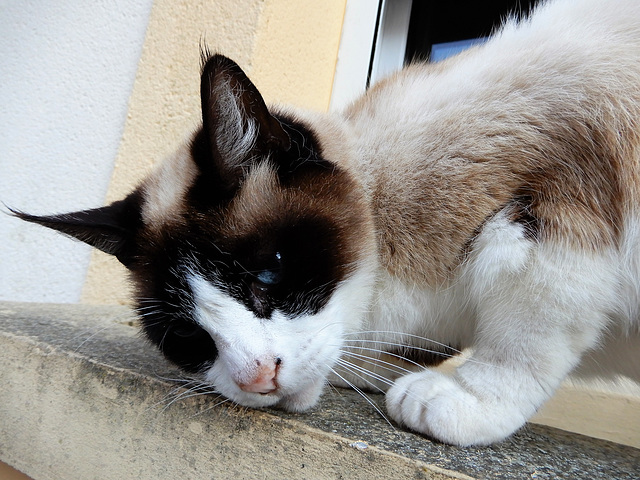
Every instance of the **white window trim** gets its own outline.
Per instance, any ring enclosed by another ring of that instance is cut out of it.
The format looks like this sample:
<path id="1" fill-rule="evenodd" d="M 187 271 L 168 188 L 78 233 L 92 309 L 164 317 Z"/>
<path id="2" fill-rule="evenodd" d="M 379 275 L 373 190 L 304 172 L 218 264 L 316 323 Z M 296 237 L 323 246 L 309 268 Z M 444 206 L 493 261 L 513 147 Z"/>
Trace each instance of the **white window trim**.
<path id="1" fill-rule="evenodd" d="M 366 89 L 372 49 L 375 33 L 379 2 L 368 0 L 348 0 L 346 6 L 331 98 L 330 110 L 339 110 L 352 101 Z"/>
<path id="2" fill-rule="evenodd" d="M 343 108 L 365 91 L 371 70 L 370 82 L 374 82 L 403 66 L 412 4 L 412 0 L 380 0 L 376 2 L 369 0 L 347 0 L 330 105 L 330 110 L 338 110 Z M 376 23 L 378 19 L 378 11 L 380 11 L 380 25 L 376 36 Z"/>
<path id="3" fill-rule="evenodd" d="M 413 0 L 382 0 L 382 7 L 379 31 L 377 36 L 372 65 L 370 82 L 372 83 L 400 69 L 404 66 L 405 55 Z"/>

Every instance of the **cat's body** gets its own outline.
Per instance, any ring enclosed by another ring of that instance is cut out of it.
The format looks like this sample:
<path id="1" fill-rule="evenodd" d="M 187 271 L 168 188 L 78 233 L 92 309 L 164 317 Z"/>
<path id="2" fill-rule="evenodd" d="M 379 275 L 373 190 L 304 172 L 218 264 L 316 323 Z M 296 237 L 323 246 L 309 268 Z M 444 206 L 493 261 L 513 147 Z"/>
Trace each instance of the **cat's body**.
<path id="1" fill-rule="evenodd" d="M 202 80 L 203 127 L 183 148 L 161 165 L 124 201 L 93 211 L 50 217 L 21 216 L 78 238 L 115 255 L 130 269 L 137 288 L 138 307 L 147 335 L 171 360 L 201 375 L 226 396 L 244 405 L 307 409 L 315 404 L 328 377 L 365 388 L 388 388 L 387 406 L 393 420 L 453 445 L 486 444 L 505 437 L 524 424 L 570 372 L 624 374 L 640 381 L 640 5 L 636 2 L 562 1 L 545 5 L 520 27 L 510 24 L 486 44 L 439 64 L 411 66 L 375 86 L 342 114 L 315 114 L 268 111 L 256 90 L 235 63 L 215 55 L 204 64 Z M 446 354 L 471 347 L 471 357 L 450 376 L 426 368 L 400 376 L 400 356 L 429 358 L 411 345 Z"/>

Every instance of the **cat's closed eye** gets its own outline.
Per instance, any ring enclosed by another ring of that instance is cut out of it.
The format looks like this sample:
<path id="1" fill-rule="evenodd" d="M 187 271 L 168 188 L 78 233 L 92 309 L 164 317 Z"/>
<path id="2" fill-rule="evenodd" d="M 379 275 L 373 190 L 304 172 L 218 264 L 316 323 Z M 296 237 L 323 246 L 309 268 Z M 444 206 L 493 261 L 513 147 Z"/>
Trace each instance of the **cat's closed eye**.
<path id="1" fill-rule="evenodd" d="M 271 259 L 269 259 L 263 270 L 260 270 L 255 273 L 255 280 L 260 286 L 266 289 L 273 287 L 281 283 L 284 277 L 282 263 L 282 256 L 280 252 L 276 252 Z"/>
<path id="2" fill-rule="evenodd" d="M 185 322 L 178 325 L 173 325 L 169 327 L 169 332 L 174 335 L 181 338 L 191 338 L 207 333 L 195 323 L 191 324 Z"/>
<path id="3" fill-rule="evenodd" d="M 282 256 L 280 252 L 275 253 L 259 259 L 256 263 L 257 268 L 251 270 L 250 288 L 252 297 L 252 303 L 254 308 L 259 314 L 266 315 L 273 308 L 272 304 L 274 299 L 273 295 L 276 290 L 284 280 L 284 274 L 282 262 Z"/>

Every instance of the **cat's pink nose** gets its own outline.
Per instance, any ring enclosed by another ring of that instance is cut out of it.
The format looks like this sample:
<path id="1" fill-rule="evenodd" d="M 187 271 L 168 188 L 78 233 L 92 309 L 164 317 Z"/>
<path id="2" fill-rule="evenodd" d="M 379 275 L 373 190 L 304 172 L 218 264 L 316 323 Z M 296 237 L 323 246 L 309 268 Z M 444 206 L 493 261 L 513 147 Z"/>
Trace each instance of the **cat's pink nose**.
<path id="1" fill-rule="evenodd" d="M 276 379 L 278 371 L 278 368 L 281 362 L 279 358 L 274 361 L 256 361 L 257 367 L 254 377 L 248 381 L 242 382 L 238 382 L 238 386 L 244 391 L 254 393 L 267 394 L 277 390 L 278 387 Z"/>

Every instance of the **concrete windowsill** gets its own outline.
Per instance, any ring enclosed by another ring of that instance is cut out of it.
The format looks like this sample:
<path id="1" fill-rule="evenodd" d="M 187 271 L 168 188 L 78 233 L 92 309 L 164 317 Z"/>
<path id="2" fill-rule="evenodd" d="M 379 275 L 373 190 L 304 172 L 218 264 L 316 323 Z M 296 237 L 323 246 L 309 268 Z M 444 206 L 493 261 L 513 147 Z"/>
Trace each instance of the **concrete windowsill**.
<path id="1" fill-rule="evenodd" d="M 184 378 L 138 335 L 131 312 L 125 307 L 0 303 L 0 459 L 36 479 L 170 479 L 178 478 L 237 479 L 325 479 L 420 478 L 434 479 L 465 478 L 599 478 L 636 479 L 640 477 L 640 451 L 634 448 L 531 424 L 504 442 L 489 447 L 461 449 L 432 442 L 420 436 L 391 426 L 365 401 L 352 391 L 328 389 L 320 405 L 310 413 L 290 414 L 275 410 L 251 410 L 224 403 L 215 395 L 192 396 L 170 379 Z M 382 397 L 372 395 L 373 399 L 382 405 Z"/>

